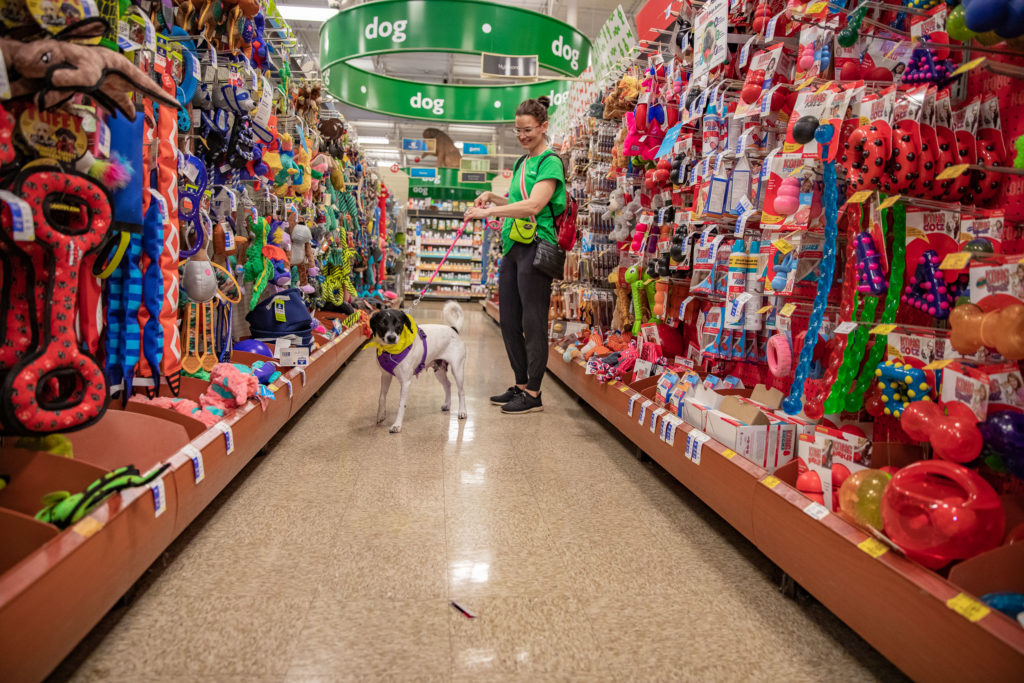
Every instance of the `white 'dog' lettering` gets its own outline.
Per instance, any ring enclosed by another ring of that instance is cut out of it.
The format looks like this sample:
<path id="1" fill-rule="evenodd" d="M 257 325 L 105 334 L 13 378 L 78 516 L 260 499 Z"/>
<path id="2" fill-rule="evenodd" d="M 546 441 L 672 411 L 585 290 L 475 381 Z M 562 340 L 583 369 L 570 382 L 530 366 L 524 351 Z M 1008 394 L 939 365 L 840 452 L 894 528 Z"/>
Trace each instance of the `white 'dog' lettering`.
<path id="1" fill-rule="evenodd" d="M 379 23 L 379 16 L 374 16 L 373 21 L 366 26 L 364 30 L 364 35 L 367 40 L 372 40 L 378 38 L 386 38 L 390 37 L 393 42 L 400 43 L 405 41 L 406 37 L 405 30 L 408 24 L 408 20 L 400 20 L 393 22 L 384 21 Z"/>
<path id="2" fill-rule="evenodd" d="M 552 44 L 552 51 L 554 55 L 559 56 L 568 61 L 573 69 L 578 69 L 579 65 L 579 49 L 573 49 L 571 45 L 564 42 L 564 36 L 559 36 Z"/>
<path id="3" fill-rule="evenodd" d="M 410 104 L 413 108 L 431 110 L 433 114 L 439 116 L 444 114 L 444 108 L 445 98 L 439 98 L 433 99 L 423 97 L 421 92 L 417 92 L 417 94 L 410 99 Z"/>

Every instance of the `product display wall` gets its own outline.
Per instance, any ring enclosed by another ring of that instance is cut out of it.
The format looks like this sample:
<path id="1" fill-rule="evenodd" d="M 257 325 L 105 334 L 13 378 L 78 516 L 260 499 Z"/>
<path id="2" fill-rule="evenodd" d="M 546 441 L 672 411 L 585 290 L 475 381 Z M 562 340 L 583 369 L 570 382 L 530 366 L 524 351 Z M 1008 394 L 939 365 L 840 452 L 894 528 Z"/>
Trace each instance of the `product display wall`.
<path id="1" fill-rule="evenodd" d="M 0 362 L 4 380 L 0 404 L 0 657 L 7 681 L 43 678 L 168 544 L 355 350 L 368 332 L 368 312 L 393 300 L 388 282 L 398 215 L 387 189 L 368 166 L 340 116 L 324 103 L 322 83 L 292 74 L 294 38 L 279 14 L 259 3 L 101 3 L 66 3 L 56 17 L 39 3 L 7 2 L 0 41 L 7 89 L 0 110 L 0 261 L 3 327 Z M 71 607 L 59 635 L 28 615 L 47 613 L 51 599 Z"/>
<path id="2" fill-rule="evenodd" d="M 637 60 L 621 60 L 595 96 L 574 90 L 571 117 L 559 141 L 572 189 L 581 202 L 580 238 L 552 295 L 552 371 L 773 557 L 799 551 L 797 540 L 764 536 L 730 514 L 751 514 L 759 498 L 708 480 L 711 454 L 741 468 L 808 514 L 819 527 L 838 528 L 924 576 L 948 576 L 989 632 L 998 631 L 1003 657 L 990 671 L 996 678 L 1023 671 L 1024 559 L 1015 543 L 1024 538 L 1024 345 L 1024 244 L 1020 209 L 1019 104 L 1011 95 L 1024 77 L 1024 50 L 1012 5 L 994 2 L 861 3 L 735 2 L 684 2 L 675 22 L 658 42 L 641 42 Z M 877 636 L 882 613 L 858 631 L 915 677 L 952 663 L 918 640 L 909 654 Z M 851 624 L 864 617 L 815 572 L 814 557 L 790 558 L 821 599 Z"/>

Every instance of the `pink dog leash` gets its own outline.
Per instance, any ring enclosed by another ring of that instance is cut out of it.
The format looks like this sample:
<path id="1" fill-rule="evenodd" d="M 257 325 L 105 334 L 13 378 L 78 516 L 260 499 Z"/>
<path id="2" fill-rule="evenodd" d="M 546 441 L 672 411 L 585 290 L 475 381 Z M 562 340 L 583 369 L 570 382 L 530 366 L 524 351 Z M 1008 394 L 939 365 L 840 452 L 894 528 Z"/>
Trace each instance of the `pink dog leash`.
<path id="1" fill-rule="evenodd" d="M 466 219 L 461 226 L 443 258 L 441 260 L 427 282 L 411 305 L 408 310 L 410 311 L 418 305 L 440 271 L 453 249 L 465 230 L 471 219 Z"/>

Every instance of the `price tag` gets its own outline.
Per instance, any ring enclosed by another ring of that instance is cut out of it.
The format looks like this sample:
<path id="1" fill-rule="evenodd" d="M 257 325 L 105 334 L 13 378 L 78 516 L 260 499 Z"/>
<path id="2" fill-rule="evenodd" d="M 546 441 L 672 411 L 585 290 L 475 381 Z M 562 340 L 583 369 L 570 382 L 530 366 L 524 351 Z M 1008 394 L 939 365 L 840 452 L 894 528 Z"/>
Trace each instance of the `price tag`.
<path id="1" fill-rule="evenodd" d="M 194 473 L 194 483 L 198 485 L 205 477 L 205 471 L 203 457 L 201 451 L 190 443 L 182 448 L 182 451 L 192 462 Z"/>
<path id="2" fill-rule="evenodd" d="M 288 392 L 289 397 L 293 397 L 293 386 L 290 380 L 286 377 L 283 374 L 280 378 L 282 382 L 286 385 Z"/>
<path id="3" fill-rule="evenodd" d="M 747 64 L 749 57 L 750 51 L 757 37 L 756 35 L 752 35 L 746 42 L 741 49 L 739 58 L 738 67 L 742 68 Z"/>
<path id="4" fill-rule="evenodd" d="M 654 434 L 657 430 L 658 424 L 658 420 L 667 414 L 666 410 L 662 408 L 659 408 L 652 412 L 650 424 L 650 431 Z"/>
<path id="5" fill-rule="evenodd" d="M 944 359 L 940 360 L 934 361 L 926 365 L 923 369 L 928 370 L 935 370 L 942 369 L 954 362 L 957 359 Z"/>
<path id="6" fill-rule="evenodd" d="M 647 410 L 653 405 L 653 401 L 649 400 L 645 400 L 641 405 L 640 413 L 639 415 L 638 424 L 643 425 L 645 421 L 647 414 Z"/>
<path id="7" fill-rule="evenodd" d="M 829 513 L 828 509 L 824 506 L 816 502 L 812 502 L 808 506 L 804 508 L 804 512 L 813 518 L 819 521 L 826 517 Z"/>
<path id="8" fill-rule="evenodd" d="M 982 65 L 986 61 L 987 57 L 979 57 L 963 64 L 953 71 L 951 75 L 953 77 L 966 73 Z"/>
<path id="9" fill-rule="evenodd" d="M 897 194 L 896 195 L 892 195 L 883 200 L 879 206 L 879 210 L 884 210 L 892 207 L 901 199 L 901 195 Z"/>
<path id="10" fill-rule="evenodd" d="M 774 16 L 769 22 L 765 30 L 765 40 L 770 41 L 774 37 L 776 28 L 778 21 L 786 14 L 785 10 Z"/>
<path id="11" fill-rule="evenodd" d="M 274 88 L 269 83 L 266 78 L 261 76 L 262 81 L 261 86 L 262 93 L 256 114 L 253 120 L 258 125 L 265 128 L 269 125 L 269 120 L 272 113 Z"/>
<path id="12" fill-rule="evenodd" d="M 948 167 L 942 171 L 936 176 L 936 180 L 951 180 L 959 177 L 969 169 L 969 164 L 961 164 Z"/>
<path id="13" fill-rule="evenodd" d="M 855 204 L 861 204 L 871 199 L 872 195 L 874 194 L 874 190 L 863 190 L 858 192 L 853 195 L 848 199 L 848 203 Z"/>
<path id="14" fill-rule="evenodd" d="M 782 481 L 773 475 L 770 475 L 761 480 L 761 483 L 770 489 L 774 489 Z"/>
<path id="15" fill-rule="evenodd" d="M 796 303 L 786 303 L 779 312 L 779 315 L 787 318 L 792 316 L 796 309 Z"/>
<path id="16" fill-rule="evenodd" d="M 154 505 L 154 516 L 159 517 L 166 511 L 167 507 L 166 492 L 164 478 L 160 477 L 156 482 L 150 486 L 152 493 Z"/>
<path id="17" fill-rule="evenodd" d="M 0 190 L 0 201 L 7 205 L 10 211 L 13 228 L 13 234 L 15 241 L 24 242 L 34 241 L 34 222 L 32 209 L 24 199 L 6 190 Z"/>
<path id="18" fill-rule="evenodd" d="M 632 417 L 634 411 L 634 407 L 637 401 L 641 396 L 640 394 L 634 394 L 630 399 L 628 404 L 627 413 L 628 416 Z"/>
<path id="19" fill-rule="evenodd" d="M 991 612 L 990 608 L 965 593 L 961 593 L 945 602 L 948 607 L 973 623 L 978 621 L 986 616 Z"/>
<path id="20" fill-rule="evenodd" d="M 870 332 L 872 334 L 883 335 L 887 335 L 891 333 L 896 329 L 897 325 L 895 324 L 880 324 L 871 329 Z"/>
<path id="21" fill-rule="evenodd" d="M 730 449 L 726 449 L 722 454 L 725 458 L 730 460 L 734 458 L 737 454 L 734 450 Z"/>
<path id="22" fill-rule="evenodd" d="M 232 429 L 225 421 L 219 421 L 214 426 L 215 429 L 223 433 L 225 441 L 226 451 L 228 455 L 232 454 L 235 448 Z"/>
<path id="23" fill-rule="evenodd" d="M 946 255 L 938 268 L 941 270 L 960 270 L 966 268 L 973 255 L 971 252 L 954 252 Z"/>
<path id="24" fill-rule="evenodd" d="M 772 304 L 768 304 L 757 310 L 758 314 L 762 315 L 767 313 L 772 309 L 773 305 Z"/>
<path id="25" fill-rule="evenodd" d="M 697 429 L 691 429 L 687 436 L 686 449 L 686 453 L 693 463 L 700 465 L 701 460 L 702 445 L 710 440 L 710 436 Z"/>
<path id="26" fill-rule="evenodd" d="M 850 334 L 858 328 L 858 324 L 853 321 L 847 321 L 838 325 L 834 330 L 835 334 Z"/>
<path id="27" fill-rule="evenodd" d="M 751 209 L 744 211 L 737 221 L 734 230 L 734 236 L 738 237 L 742 237 L 747 224 L 751 218 L 758 213 L 756 209 Z M 745 196 L 740 203 L 742 207 L 744 202 L 750 203 Z"/>
<path id="28" fill-rule="evenodd" d="M 794 250 L 794 246 L 784 238 L 781 238 L 772 244 L 780 253 L 785 255 Z"/>
<path id="29" fill-rule="evenodd" d="M 306 373 L 304 368 L 300 367 L 298 369 L 302 382 L 302 386 L 306 386 Z"/>
<path id="30" fill-rule="evenodd" d="M 744 292 L 735 298 L 730 305 L 729 316 L 731 320 L 736 320 L 745 305 L 753 296 L 750 292 Z"/>
<path id="31" fill-rule="evenodd" d="M 103 528 L 104 524 L 92 517 L 85 517 L 71 528 L 73 531 L 84 538 L 88 539 Z"/>
<path id="32" fill-rule="evenodd" d="M 877 558 L 885 554 L 889 549 L 886 545 L 873 537 L 870 537 L 859 543 L 857 547 L 872 557 Z"/>

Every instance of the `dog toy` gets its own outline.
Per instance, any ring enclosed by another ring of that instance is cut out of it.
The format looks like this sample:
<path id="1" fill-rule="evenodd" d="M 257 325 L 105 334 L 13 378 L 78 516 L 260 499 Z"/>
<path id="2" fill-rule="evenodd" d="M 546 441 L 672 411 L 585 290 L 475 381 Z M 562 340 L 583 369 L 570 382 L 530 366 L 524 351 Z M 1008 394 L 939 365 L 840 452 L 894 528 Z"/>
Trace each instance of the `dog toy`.
<path id="1" fill-rule="evenodd" d="M 938 268 L 940 261 L 937 253 L 933 250 L 926 250 L 919 258 L 915 272 L 900 298 L 902 302 L 931 315 L 940 321 L 949 317 L 953 301 L 941 272 Z"/>
<path id="2" fill-rule="evenodd" d="M 955 308 L 949 318 L 952 328 L 951 343 L 955 350 L 966 355 L 974 354 L 983 346 L 994 349 L 1007 360 L 1016 361 L 1024 358 L 1024 304 L 1017 303 L 986 313 L 974 304 L 964 304 Z"/>
<path id="3" fill-rule="evenodd" d="M 986 421 L 978 425 L 983 436 L 986 450 L 999 456 L 1004 462 L 1011 474 L 1018 477 L 1024 476 L 1024 413 L 1013 411 L 998 411 L 988 415 Z"/>
<path id="4" fill-rule="evenodd" d="M 851 190 L 877 189 L 881 187 L 886 166 L 891 154 L 891 146 L 888 137 L 875 125 L 855 129 L 844 145 L 844 152 L 841 160 L 847 171 L 847 177 Z"/>
<path id="5" fill-rule="evenodd" d="M 911 403 L 919 401 L 931 401 L 930 394 L 934 392 L 935 380 L 934 372 L 912 367 L 910 364 L 902 364 L 894 359 L 879 365 L 874 374 L 878 379 L 877 387 L 881 393 L 880 399 L 885 404 L 884 413 L 899 418 Z"/>
<path id="6" fill-rule="evenodd" d="M 64 529 L 79 521 L 106 499 L 120 491 L 150 484 L 157 479 L 170 467 L 170 463 L 165 463 L 143 477 L 134 466 L 122 467 L 104 475 L 92 483 L 82 492 L 73 495 L 66 491 L 51 492 L 41 499 L 45 507 L 35 515 L 35 519 L 41 522 L 53 524 L 60 529 Z"/>
<path id="7" fill-rule="evenodd" d="M 975 459 L 981 452 L 983 444 L 983 435 L 977 424 L 977 418 L 969 406 L 960 402 L 951 402 L 944 405 L 948 414 L 935 402 L 927 399 L 906 405 L 899 416 L 901 427 L 914 440 L 930 443 L 936 456 L 945 460 L 960 463 L 966 463 Z"/>
<path id="8" fill-rule="evenodd" d="M 892 477 L 888 472 L 872 469 L 856 471 L 844 480 L 839 490 L 839 507 L 844 516 L 862 527 L 868 527 L 881 531 L 883 527 L 881 512 L 881 503 L 883 494 Z"/>
<path id="9" fill-rule="evenodd" d="M 940 568 L 953 560 L 967 558 L 995 547 L 1002 541 L 1005 525 L 1005 515 L 997 493 L 980 475 L 957 464 L 944 461 L 924 461 L 911 464 L 894 474 L 882 497 L 882 517 L 886 534 L 913 559 L 930 568 Z"/>
<path id="10" fill-rule="evenodd" d="M 856 288 L 858 292 L 875 296 L 879 296 L 887 292 L 887 285 L 881 267 L 881 259 L 875 247 L 874 241 L 868 232 L 859 232 L 855 238 L 857 284 Z"/>
<path id="11" fill-rule="evenodd" d="M 835 135 L 834 127 L 830 124 L 822 124 L 815 132 L 815 138 L 821 148 L 821 155 L 824 160 L 824 184 L 825 240 L 820 268 L 820 274 L 804 343 L 801 349 L 793 382 L 788 396 L 783 400 L 782 407 L 787 414 L 793 415 L 799 413 L 802 407 L 804 383 L 808 377 L 832 282 L 838 238 L 837 223 L 838 219 L 836 165 L 835 159 L 829 159 L 828 148 Z"/>

